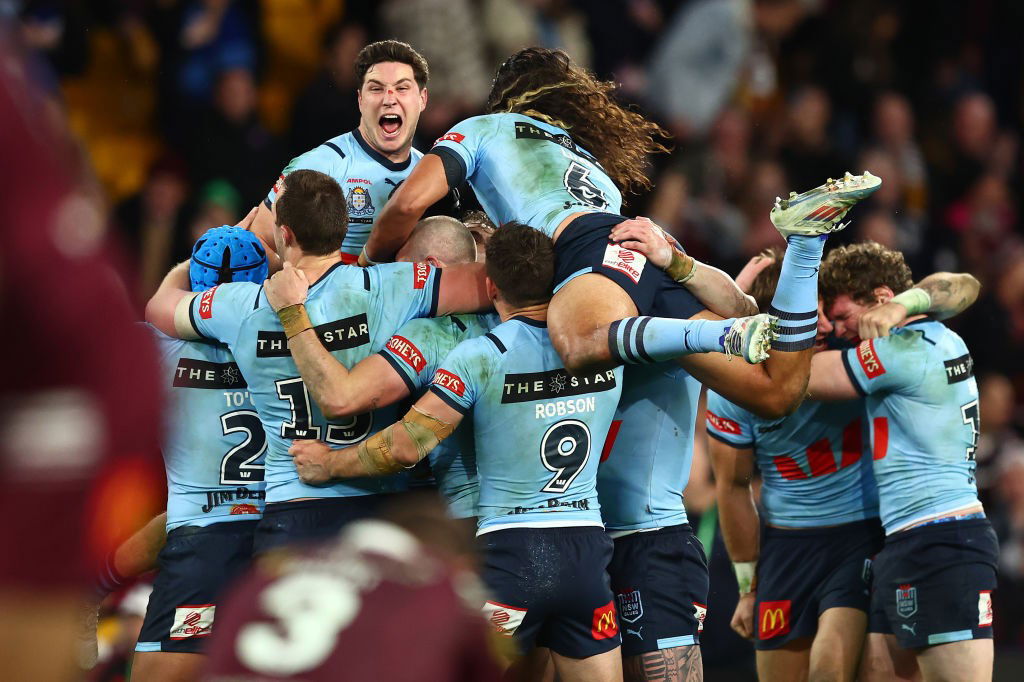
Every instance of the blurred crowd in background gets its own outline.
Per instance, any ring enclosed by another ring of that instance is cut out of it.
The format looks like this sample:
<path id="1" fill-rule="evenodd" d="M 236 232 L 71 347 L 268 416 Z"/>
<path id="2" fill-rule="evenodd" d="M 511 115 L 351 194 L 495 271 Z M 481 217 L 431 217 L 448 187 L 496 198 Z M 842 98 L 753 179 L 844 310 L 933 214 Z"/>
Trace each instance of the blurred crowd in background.
<path id="1" fill-rule="evenodd" d="M 187 258 L 193 240 L 210 226 L 234 223 L 262 198 L 289 159 L 358 125 L 353 62 L 363 44 L 386 37 L 408 41 L 430 61 L 429 101 L 415 140 L 422 151 L 458 120 L 482 112 L 493 71 L 503 58 L 523 45 L 559 46 L 603 78 L 621 83 L 621 96 L 664 126 L 673 136 L 674 152 L 652 160 L 653 191 L 628 201 L 624 214 L 648 216 L 673 233 L 694 256 L 735 274 L 750 257 L 779 240 L 767 217 L 774 198 L 813 187 L 829 176 L 868 169 L 885 182 L 835 242 L 870 239 L 903 251 L 917 278 L 936 270 L 969 271 L 982 282 L 982 295 L 972 309 L 951 323 L 971 348 L 981 391 L 982 435 L 977 453 L 979 490 L 1002 541 L 1001 588 L 997 596 L 997 646 L 1024 648 L 1024 235 L 1017 218 L 1024 195 L 1024 158 L 1018 133 L 1024 126 L 1024 3 L 1007 0 L 961 2 L 796 0 L 224 0 L 2 0 L 0 12 L 20 21 L 22 40 L 36 52 L 35 77 L 60 103 L 109 200 L 115 228 L 138 269 L 128 287 L 137 301 L 145 301 L 173 263 Z M 688 507 L 698 515 L 712 500 L 696 492 L 687 497 Z"/>

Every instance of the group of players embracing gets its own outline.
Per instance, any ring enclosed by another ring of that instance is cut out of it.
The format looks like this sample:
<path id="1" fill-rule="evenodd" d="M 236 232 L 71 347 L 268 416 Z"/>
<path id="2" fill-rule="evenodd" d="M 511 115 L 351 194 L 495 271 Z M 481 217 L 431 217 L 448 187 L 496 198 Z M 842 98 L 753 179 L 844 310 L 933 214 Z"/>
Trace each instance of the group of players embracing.
<path id="1" fill-rule="evenodd" d="M 969 275 L 935 274 L 914 286 L 901 255 L 872 243 L 839 247 L 822 260 L 827 236 L 882 181 L 865 171 L 777 201 L 770 214 L 787 247 L 755 259 L 737 279 L 695 260 L 653 222 L 621 216 L 622 194 L 646 189 L 645 158 L 663 149 L 660 128 L 615 101 L 612 84 L 597 81 L 559 50 L 524 48 L 498 67 L 485 114 L 458 123 L 423 156 L 410 146 L 419 115 L 427 103 L 427 62 L 408 45 L 384 40 L 365 47 L 357 61 L 360 126 L 292 160 L 266 199 L 239 227 L 212 229 L 165 279 L 146 311 L 163 351 L 171 401 L 164 448 L 169 488 L 167 514 L 109 558 L 105 579 L 109 587 L 146 564 L 144 549 L 160 547 L 158 573 L 133 667 L 139 680 L 215 679 L 554 679 L 572 681 L 703 679 L 700 644 L 709 587 L 706 555 L 687 520 L 684 502 L 703 387 L 722 528 L 742 593 L 732 627 L 756 642 L 760 679 L 991 679 L 996 543 L 975 492 L 973 451 L 978 435 L 978 394 L 968 349 L 941 321 L 973 303 L 978 285 Z M 497 229 L 474 232 L 454 218 L 423 214 L 467 182 Z M 431 481 L 445 498 L 448 518 L 409 504 L 410 490 Z M 476 566 L 448 536 L 462 518 L 476 526 Z M 749 490 L 755 461 L 762 477 L 763 531 Z"/>

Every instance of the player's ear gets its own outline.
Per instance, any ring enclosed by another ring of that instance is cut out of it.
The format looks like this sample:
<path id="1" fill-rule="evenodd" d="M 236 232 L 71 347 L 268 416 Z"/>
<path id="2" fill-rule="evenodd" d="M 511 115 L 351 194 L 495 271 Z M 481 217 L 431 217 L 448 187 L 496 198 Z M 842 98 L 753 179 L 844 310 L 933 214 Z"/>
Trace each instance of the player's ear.
<path id="1" fill-rule="evenodd" d="M 280 228 L 282 231 L 284 239 L 283 239 L 285 246 L 293 246 L 297 245 L 294 233 L 290 227 L 284 224 L 280 224 Z"/>
<path id="2" fill-rule="evenodd" d="M 428 92 L 425 87 L 420 89 L 420 113 L 425 109 L 428 99 Z"/>
<path id="3" fill-rule="evenodd" d="M 875 299 L 880 303 L 886 303 L 894 297 L 894 292 L 888 287 L 883 285 L 875 288 L 873 292 Z"/>
<path id="4" fill-rule="evenodd" d="M 499 293 L 497 287 L 491 278 L 485 276 L 485 287 L 488 299 L 494 301 L 497 297 Z"/>
<path id="5" fill-rule="evenodd" d="M 441 261 L 432 255 L 425 256 L 425 262 L 433 267 L 437 268 L 441 268 L 445 267 L 445 263 Z"/>

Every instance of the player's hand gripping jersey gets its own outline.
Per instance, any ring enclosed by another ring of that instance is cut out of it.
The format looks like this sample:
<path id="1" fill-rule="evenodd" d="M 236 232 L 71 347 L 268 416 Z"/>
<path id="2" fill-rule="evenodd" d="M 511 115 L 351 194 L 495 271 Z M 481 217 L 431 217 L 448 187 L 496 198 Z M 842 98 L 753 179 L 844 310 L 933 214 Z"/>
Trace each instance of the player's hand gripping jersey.
<path id="1" fill-rule="evenodd" d="M 457 124 L 436 142 L 431 151 L 444 160 L 450 186 L 454 187 L 468 180 L 487 215 L 499 225 L 513 220 L 532 226 L 550 236 L 564 218 L 573 213 L 592 211 L 617 213 L 621 210 L 622 195 L 591 153 L 578 146 L 564 130 L 536 119 L 513 113 L 499 113 L 474 117 Z"/>
<path id="2" fill-rule="evenodd" d="M 266 437 L 245 379 L 225 345 L 208 341 L 184 341 L 168 337 L 150 327 L 158 342 L 168 395 L 163 453 L 167 475 L 167 530 L 182 526 L 206 526 L 216 523 L 259 519 L 264 507 L 264 457 L 267 447 Z"/>
<path id="3" fill-rule="evenodd" d="M 349 220 L 341 251 L 349 256 L 357 257 L 368 238 L 378 214 L 391 195 L 406 178 L 422 156 L 415 148 L 410 148 L 410 157 L 404 162 L 393 162 L 371 147 L 357 129 L 331 139 L 291 160 L 281 174 L 281 180 L 294 170 L 305 169 L 323 172 L 337 181 L 345 194 Z M 275 199 L 280 188 L 276 182 L 265 201 L 268 208 Z"/>
<path id="4" fill-rule="evenodd" d="M 406 485 L 404 475 L 343 481 L 326 486 L 309 486 L 301 483 L 287 450 L 295 439 L 319 439 L 337 447 L 355 444 L 398 419 L 393 406 L 337 422 L 327 422 L 306 389 L 288 349 L 283 328 L 258 284 L 229 282 L 194 298 L 189 315 L 198 334 L 227 343 L 249 384 L 249 390 L 264 425 L 268 440 L 266 463 L 267 502 L 279 502 L 303 498 L 345 497 L 398 491 Z M 359 268 L 337 264 L 311 285 L 305 305 L 312 321 L 328 320 L 314 327 L 323 345 L 344 365 L 351 366 L 383 347 L 388 338 L 403 324 L 413 318 L 435 314 L 440 278 L 437 270 L 424 263 L 395 263 L 369 268 Z"/>
<path id="5" fill-rule="evenodd" d="M 572 526 L 603 526 L 596 491 L 596 474 L 601 451 L 621 392 L 621 368 L 573 377 L 568 374 L 550 342 L 545 323 L 523 317 L 513 317 L 484 336 L 461 343 L 444 361 L 434 376 L 431 390 L 451 407 L 465 415 L 472 407 L 480 487 L 478 514 L 480 534 L 506 528 Z"/>
<path id="6" fill-rule="evenodd" d="M 430 383 L 442 361 L 463 341 L 481 336 L 501 322 L 496 314 L 483 315 L 459 315 L 440 318 L 415 319 L 407 323 L 390 339 L 380 355 L 388 361 L 409 388 L 411 398 L 415 400 Z M 467 518 L 475 516 L 479 496 L 473 426 L 467 419 L 455 431 L 452 435 L 439 443 L 428 455 L 430 467 L 453 518 Z"/>
<path id="7" fill-rule="evenodd" d="M 888 535 L 917 522 L 978 504 L 975 477 L 975 453 L 980 427 L 977 384 L 973 375 L 973 361 L 962 339 L 939 322 L 921 320 L 897 329 L 889 336 L 864 341 L 855 348 L 843 351 L 843 363 L 855 388 L 864 395 L 870 420 L 874 470 L 879 492 L 881 519 Z"/>
<path id="8" fill-rule="evenodd" d="M 869 455 L 864 402 L 859 400 L 829 403 L 806 399 L 792 415 L 776 420 L 761 419 L 709 390 L 707 402 L 707 430 L 709 435 L 735 448 L 752 448 L 763 480 L 762 499 L 766 524 L 791 528 L 809 528 L 842 524 L 878 517 L 878 496 Z"/>

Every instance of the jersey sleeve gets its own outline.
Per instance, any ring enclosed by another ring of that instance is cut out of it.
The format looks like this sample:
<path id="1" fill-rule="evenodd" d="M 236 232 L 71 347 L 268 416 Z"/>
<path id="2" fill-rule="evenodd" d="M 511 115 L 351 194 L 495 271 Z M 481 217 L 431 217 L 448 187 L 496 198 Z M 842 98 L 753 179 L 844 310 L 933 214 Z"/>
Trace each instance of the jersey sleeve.
<path id="1" fill-rule="evenodd" d="M 854 348 L 841 351 L 844 367 L 855 389 L 863 396 L 879 392 L 896 392 L 901 389 L 915 386 L 923 379 L 928 355 L 927 342 L 918 331 L 902 330 L 887 337 L 864 340 Z"/>
<path id="2" fill-rule="evenodd" d="M 269 208 L 276 199 L 281 190 L 283 182 L 288 174 L 301 169 L 318 171 L 327 174 L 336 180 L 347 175 L 348 165 L 348 160 L 345 154 L 335 143 L 329 141 L 292 159 L 282 171 L 279 177 L 264 200 L 265 205 Z"/>
<path id="3" fill-rule="evenodd" d="M 749 448 L 754 446 L 754 439 L 753 426 L 746 411 L 714 392 L 709 390 L 707 394 L 707 431 L 708 435 L 733 447 L 740 448 Z"/>
<path id="4" fill-rule="evenodd" d="M 470 339 L 459 344 L 441 363 L 431 380 L 430 391 L 459 413 L 466 414 L 477 400 L 490 374 L 491 354 L 488 346 L 490 342 L 482 343 L 480 339 Z"/>
<path id="5" fill-rule="evenodd" d="M 490 136 L 494 123 L 493 116 L 477 116 L 457 124 L 444 135 L 437 139 L 429 153 L 440 156 L 444 165 L 449 187 L 457 187 L 474 175 L 481 150 Z"/>
<path id="6" fill-rule="evenodd" d="M 422 318 L 411 320 L 406 323 L 390 338 L 385 346 L 379 353 L 392 367 L 405 383 L 412 395 L 429 382 L 446 354 L 440 341 L 451 338 L 439 325 L 451 325 L 450 319 Z"/>
<path id="7" fill-rule="evenodd" d="M 376 292 L 372 298 L 378 319 L 389 325 L 390 329 L 398 329 L 411 319 L 434 316 L 437 310 L 440 282 L 440 270 L 426 263 L 407 263 L 403 262 L 378 265 L 367 269 L 371 291 Z"/>
<path id="8" fill-rule="evenodd" d="M 194 329 L 200 336 L 227 344 L 234 342 L 243 319 L 256 307 L 262 287 L 254 283 L 246 282 L 237 282 L 218 285 L 193 298 L 189 311 L 190 321 Z"/>

